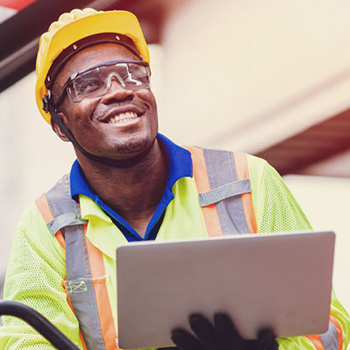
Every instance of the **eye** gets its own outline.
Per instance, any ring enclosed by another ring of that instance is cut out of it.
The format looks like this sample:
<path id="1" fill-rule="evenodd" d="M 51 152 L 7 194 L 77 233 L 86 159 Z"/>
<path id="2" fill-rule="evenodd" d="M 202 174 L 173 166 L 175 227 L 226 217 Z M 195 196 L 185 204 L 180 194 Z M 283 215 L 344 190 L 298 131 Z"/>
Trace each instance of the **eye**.
<path id="1" fill-rule="evenodd" d="M 143 69 L 141 69 L 138 67 L 135 69 L 130 69 L 128 73 L 127 77 L 124 78 L 124 81 L 129 85 L 134 85 L 139 86 L 144 85 L 149 83 L 149 79 L 148 72 Z"/>
<path id="2" fill-rule="evenodd" d="M 135 66 L 131 66 L 133 67 L 129 67 L 129 74 L 131 74 L 133 78 L 145 78 L 143 77 L 148 76 L 148 70 L 143 67 Z"/>
<path id="3" fill-rule="evenodd" d="M 100 89 L 103 84 L 101 81 L 97 80 L 92 80 L 85 82 L 78 87 L 79 92 L 86 93 L 94 92 L 95 91 L 99 89 Z"/>

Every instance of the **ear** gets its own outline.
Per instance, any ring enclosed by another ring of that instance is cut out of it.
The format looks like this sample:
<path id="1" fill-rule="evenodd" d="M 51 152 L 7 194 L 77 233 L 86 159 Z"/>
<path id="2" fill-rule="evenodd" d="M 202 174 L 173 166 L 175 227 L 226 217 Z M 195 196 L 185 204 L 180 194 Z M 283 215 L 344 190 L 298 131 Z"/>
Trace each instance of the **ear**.
<path id="1" fill-rule="evenodd" d="M 51 117 L 51 126 L 53 131 L 57 134 L 60 139 L 66 142 L 71 142 L 61 129 L 55 122 Z M 57 113 L 58 117 L 65 123 L 66 126 L 66 119 L 64 113 L 58 112 L 60 113 Z"/>

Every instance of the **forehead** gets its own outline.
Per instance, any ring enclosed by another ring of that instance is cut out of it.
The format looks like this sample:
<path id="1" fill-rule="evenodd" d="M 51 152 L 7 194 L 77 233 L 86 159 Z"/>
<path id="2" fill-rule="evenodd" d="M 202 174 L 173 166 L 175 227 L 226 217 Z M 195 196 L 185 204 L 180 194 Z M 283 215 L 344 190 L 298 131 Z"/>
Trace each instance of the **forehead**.
<path id="1" fill-rule="evenodd" d="M 111 43 L 106 43 L 102 44 L 97 44 L 87 48 L 79 52 L 70 59 L 58 75 L 55 82 L 54 86 L 62 86 L 67 80 L 70 76 L 78 72 L 98 64 L 115 60 L 138 60 L 138 58 L 130 51 L 126 48 L 120 45 Z"/>

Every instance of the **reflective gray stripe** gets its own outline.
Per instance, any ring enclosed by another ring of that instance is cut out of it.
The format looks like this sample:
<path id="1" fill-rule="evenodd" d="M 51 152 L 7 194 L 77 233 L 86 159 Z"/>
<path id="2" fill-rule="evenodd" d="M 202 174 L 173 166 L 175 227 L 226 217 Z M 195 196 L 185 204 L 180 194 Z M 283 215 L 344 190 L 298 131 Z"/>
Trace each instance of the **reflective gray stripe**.
<path id="1" fill-rule="evenodd" d="M 53 215 L 55 219 L 50 223 L 51 231 L 52 227 L 63 227 L 63 224 L 66 219 L 67 224 L 77 224 L 77 221 L 81 220 L 81 214 L 80 209 L 77 203 L 71 198 L 70 191 L 70 187 L 69 178 L 66 174 L 50 191 L 46 193 L 46 197 Z M 57 223 L 54 222 L 57 220 Z"/>
<path id="2" fill-rule="evenodd" d="M 77 217 L 75 213 L 65 213 L 55 218 L 49 223 L 47 225 L 52 234 L 55 235 L 58 231 L 64 227 L 72 225 L 86 224 L 89 222 L 86 220 L 81 220 L 83 219 Z"/>
<path id="3" fill-rule="evenodd" d="M 207 171 L 207 173 L 211 190 L 215 190 L 217 188 L 237 181 L 237 173 L 234 158 L 232 152 L 230 152 L 219 150 L 211 150 L 205 149 L 203 150 Z M 223 235 L 238 233 L 250 233 L 246 221 L 242 201 L 240 196 L 233 196 L 220 201 L 215 204 L 217 209 L 221 228 Z M 248 192 L 250 192 L 250 185 Z"/>
<path id="4" fill-rule="evenodd" d="M 66 254 L 66 262 L 67 276 L 66 285 L 70 300 L 72 304 L 75 314 L 79 321 L 80 329 L 87 347 L 89 349 L 106 350 L 102 335 L 98 313 L 95 294 L 91 278 L 91 274 L 85 238 L 84 228 L 81 224 L 77 226 L 69 226 L 65 228 Z"/>
<path id="5" fill-rule="evenodd" d="M 69 178 L 66 174 L 46 195 L 46 197 L 54 218 L 48 225 L 49 228 L 52 233 L 61 229 L 65 238 L 66 252 L 66 271 L 67 279 L 65 283 L 74 312 L 79 322 L 80 329 L 86 345 L 89 350 L 105 350 L 106 348 L 103 340 L 96 302 L 96 298 L 92 282 L 83 224 L 87 221 L 82 220 L 79 205 L 70 197 L 70 189 Z"/>
<path id="6" fill-rule="evenodd" d="M 339 345 L 338 342 L 338 335 L 336 327 L 330 322 L 329 323 L 329 328 L 327 332 L 323 334 L 320 334 L 320 337 L 325 348 L 325 350 L 337 350 Z"/>
<path id="7" fill-rule="evenodd" d="M 237 181 L 229 183 L 211 190 L 205 193 L 199 195 L 200 199 L 200 203 L 202 207 L 210 205 L 216 203 L 225 199 L 231 197 L 251 192 L 250 182 L 247 178 L 246 180 Z"/>

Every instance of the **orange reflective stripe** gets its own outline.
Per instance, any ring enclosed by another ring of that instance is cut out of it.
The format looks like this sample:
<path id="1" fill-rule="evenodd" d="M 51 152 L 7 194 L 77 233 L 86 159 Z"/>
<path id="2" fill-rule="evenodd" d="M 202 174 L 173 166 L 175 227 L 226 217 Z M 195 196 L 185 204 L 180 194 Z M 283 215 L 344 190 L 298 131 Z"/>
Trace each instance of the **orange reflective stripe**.
<path id="1" fill-rule="evenodd" d="M 35 200 L 36 205 L 38 209 L 46 224 L 47 224 L 53 220 L 54 218 L 46 198 L 45 194 L 42 194 L 40 197 Z"/>
<path id="2" fill-rule="evenodd" d="M 193 147 L 187 147 L 191 154 L 193 163 L 194 179 L 199 193 L 204 193 L 210 191 L 210 186 L 205 163 L 204 157 L 203 150 L 197 147 L 191 146 Z M 206 226 L 209 236 L 222 236 L 222 232 L 217 211 L 215 204 L 210 205 L 202 208 L 203 215 L 205 220 Z"/>
<path id="3" fill-rule="evenodd" d="M 106 274 L 102 252 L 97 248 L 86 238 L 86 243 L 89 259 L 93 285 L 95 293 L 101 330 L 106 349 L 111 350 L 116 350 L 120 348 L 117 345 L 117 335 L 109 299 L 106 282 Z M 86 231 L 86 224 L 85 229 Z"/>
<path id="4" fill-rule="evenodd" d="M 343 348 L 344 341 L 342 328 L 340 324 L 337 319 L 335 319 L 333 315 L 330 315 L 329 320 L 336 329 L 337 330 L 338 350 L 342 350 Z M 331 336 L 330 334 L 324 333 L 325 334 L 317 335 L 307 335 L 306 338 L 310 340 L 314 346 L 316 350 L 326 350 L 323 342 L 321 338 L 321 336 Z"/>
<path id="5" fill-rule="evenodd" d="M 329 317 L 330 322 L 334 325 L 337 331 L 338 339 L 338 349 L 341 350 L 343 349 L 344 340 L 343 331 L 341 326 L 338 320 L 333 317 L 335 316 L 331 315 L 330 314 L 330 319 Z"/>
<path id="6" fill-rule="evenodd" d="M 50 223 L 54 218 L 53 214 L 52 213 L 45 194 L 42 194 L 40 197 L 35 200 L 36 205 L 38 209 L 46 224 Z M 61 231 L 58 231 L 55 236 L 62 248 L 65 249 L 65 241 L 63 235 Z"/>
<path id="7" fill-rule="evenodd" d="M 250 233 L 257 233 L 257 225 L 254 210 L 251 193 L 245 193 L 241 195 L 244 211 L 245 216 L 247 225 Z M 249 179 L 249 170 L 247 162 L 246 154 L 242 152 L 233 152 L 236 165 L 237 177 L 238 180 L 242 180 Z"/>
<path id="8" fill-rule="evenodd" d="M 82 343 L 83 347 L 84 350 L 89 350 L 87 348 L 81 332 L 80 330 L 79 332 L 79 336 Z"/>
<path id="9" fill-rule="evenodd" d="M 325 350 L 325 348 L 321 339 L 319 335 L 307 335 L 306 338 L 307 338 L 311 341 L 314 346 L 316 350 Z"/>
<path id="10" fill-rule="evenodd" d="M 65 240 L 61 231 L 58 231 L 56 234 L 56 238 L 63 249 L 65 249 Z"/>

